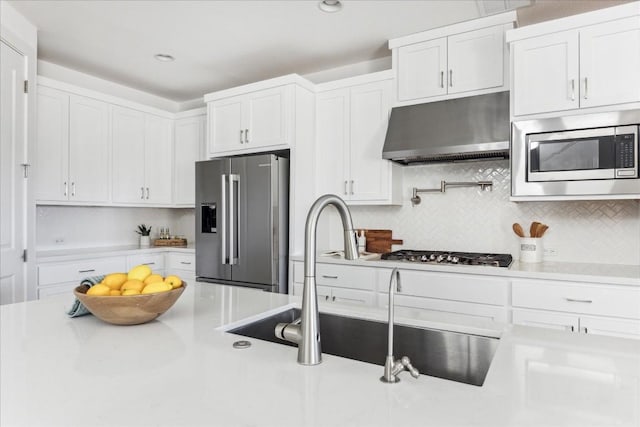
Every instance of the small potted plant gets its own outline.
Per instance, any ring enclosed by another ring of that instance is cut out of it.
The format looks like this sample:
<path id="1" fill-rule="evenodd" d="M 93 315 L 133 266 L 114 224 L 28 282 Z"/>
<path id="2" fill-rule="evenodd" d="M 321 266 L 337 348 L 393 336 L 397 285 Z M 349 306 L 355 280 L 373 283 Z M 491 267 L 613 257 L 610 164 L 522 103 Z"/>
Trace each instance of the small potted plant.
<path id="1" fill-rule="evenodd" d="M 151 226 L 147 227 L 145 224 L 142 224 L 138 225 L 138 229 L 136 231 L 140 236 L 140 247 L 150 247 L 150 240 Z"/>

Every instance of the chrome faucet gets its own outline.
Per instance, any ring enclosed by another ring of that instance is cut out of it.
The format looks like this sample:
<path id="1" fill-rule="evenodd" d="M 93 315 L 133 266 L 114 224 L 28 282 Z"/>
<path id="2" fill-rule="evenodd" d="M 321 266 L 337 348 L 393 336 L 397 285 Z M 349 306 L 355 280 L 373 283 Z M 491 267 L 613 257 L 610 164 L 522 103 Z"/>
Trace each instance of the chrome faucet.
<path id="1" fill-rule="evenodd" d="M 384 373 L 380 380 L 386 383 L 396 383 L 400 381 L 398 374 L 407 369 L 414 378 L 419 378 L 419 371 L 412 366 L 410 359 L 406 356 L 395 362 L 393 354 L 394 322 L 394 294 L 393 279 L 396 278 L 396 291 L 401 293 L 401 287 L 400 272 L 398 268 L 394 268 L 391 273 L 389 285 L 389 302 L 388 335 L 388 353 L 385 362 Z"/>
<path id="2" fill-rule="evenodd" d="M 344 231 L 344 244 L 345 258 L 351 260 L 358 258 L 358 250 L 350 211 L 344 201 L 336 195 L 327 194 L 317 199 L 311 207 L 307 216 L 305 230 L 304 267 L 304 282 L 302 302 L 301 317 L 292 323 L 281 323 L 276 326 L 275 331 L 276 337 L 298 344 L 298 363 L 304 365 L 315 365 L 321 363 L 321 346 L 319 324 L 319 317 L 315 276 L 316 250 L 316 231 L 319 215 L 326 206 L 330 204 L 336 207 L 341 218 Z"/>

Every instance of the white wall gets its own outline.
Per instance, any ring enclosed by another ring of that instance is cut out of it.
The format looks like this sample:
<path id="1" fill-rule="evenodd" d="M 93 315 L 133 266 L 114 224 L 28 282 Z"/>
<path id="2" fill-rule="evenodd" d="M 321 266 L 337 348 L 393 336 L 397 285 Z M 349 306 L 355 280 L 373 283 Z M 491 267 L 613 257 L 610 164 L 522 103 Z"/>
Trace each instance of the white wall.
<path id="1" fill-rule="evenodd" d="M 527 228 L 534 219 L 551 226 L 544 238 L 544 246 L 556 253 L 545 255 L 547 261 L 577 262 L 640 265 L 640 200 L 548 202 L 509 202 L 510 181 L 508 160 L 491 161 L 404 167 L 404 206 L 353 206 L 351 210 L 355 228 L 392 229 L 395 237 L 404 240 L 404 246 L 394 246 L 393 250 L 402 249 L 449 250 L 478 252 L 511 253 L 516 259 L 518 255 L 517 238 L 511 228 L 515 221 Z M 421 194 L 422 203 L 414 208 L 409 201 L 412 187 L 427 188 L 438 187 L 441 179 L 449 181 L 494 180 L 493 192 L 483 192 L 475 188 L 450 188 L 446 193 Z M 334 213 L 330 222 L 330 248 L 342 248 L 339 219 Z M 327 232 L 326 227 L 317 233 Z"/>
<path id="2" fill-rule="evenodd" d="M 143 223 L 152 227 L 152 238 L 157 238 L 160 227 L 169 227 L 172 235 L 177 235 L 186 237 L 189 243 L 194 243 L 195 230 L 194 225 L 194 209 L 144 208 L 102 207 L 48 206 L 37 206 L 37 215 L 36 246 L 38 251 L 45 250 L 132 245 L 138 244 L 137 225 Z"/>
<path id="3" fill-rule="evenodd" d="M 334 68 L 320 71 L 303 75 L 303 77 L 316 84 L 332 81 L 364 74 L 366 74 L 391 69 L 392 65 L 391 56 L 385 57 Z"/>

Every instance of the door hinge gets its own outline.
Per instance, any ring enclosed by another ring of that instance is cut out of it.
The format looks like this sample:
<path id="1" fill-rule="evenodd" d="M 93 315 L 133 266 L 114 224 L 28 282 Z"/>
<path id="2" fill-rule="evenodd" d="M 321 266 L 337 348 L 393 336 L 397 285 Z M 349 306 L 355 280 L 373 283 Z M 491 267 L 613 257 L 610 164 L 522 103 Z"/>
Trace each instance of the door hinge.
<path id="1" fill-rule="evenodd" d="M 28 178 L 28 172 L 29 168 L 31 165 L 27 163 L 22 163 L 21 165 L 24 169 L 24 178 Z"/>
<path id="2" fill-rule="evenodd" d="M 28 92 L 29 87 L 28 82 L 28 80 L 25 80 L 24 83 L 24 93 L 27 94 Z"/>
<path id="3" fill-rule="evenodd" d="M 24 249 L 23 251 L 22 258 L 23 262 L 27 262 L 28 257 L 27 256 L 27 249 Z"/>

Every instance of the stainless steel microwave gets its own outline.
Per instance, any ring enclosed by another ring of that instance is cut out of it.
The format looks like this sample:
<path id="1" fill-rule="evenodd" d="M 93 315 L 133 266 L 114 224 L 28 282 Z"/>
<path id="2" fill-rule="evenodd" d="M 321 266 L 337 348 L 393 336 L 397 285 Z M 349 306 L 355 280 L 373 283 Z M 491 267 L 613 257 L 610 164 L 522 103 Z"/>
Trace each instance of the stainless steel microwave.
<path id="1" fill-rule="evenodd" d="M 640 198 L 639 151 L 640 109 L 620 112 L 581 115 L 515 122 L 512 125 L 511 158 L 512 188 L 512 199 L 523 198 L 573 198 L 577 199 L 594 198 Z"/>

